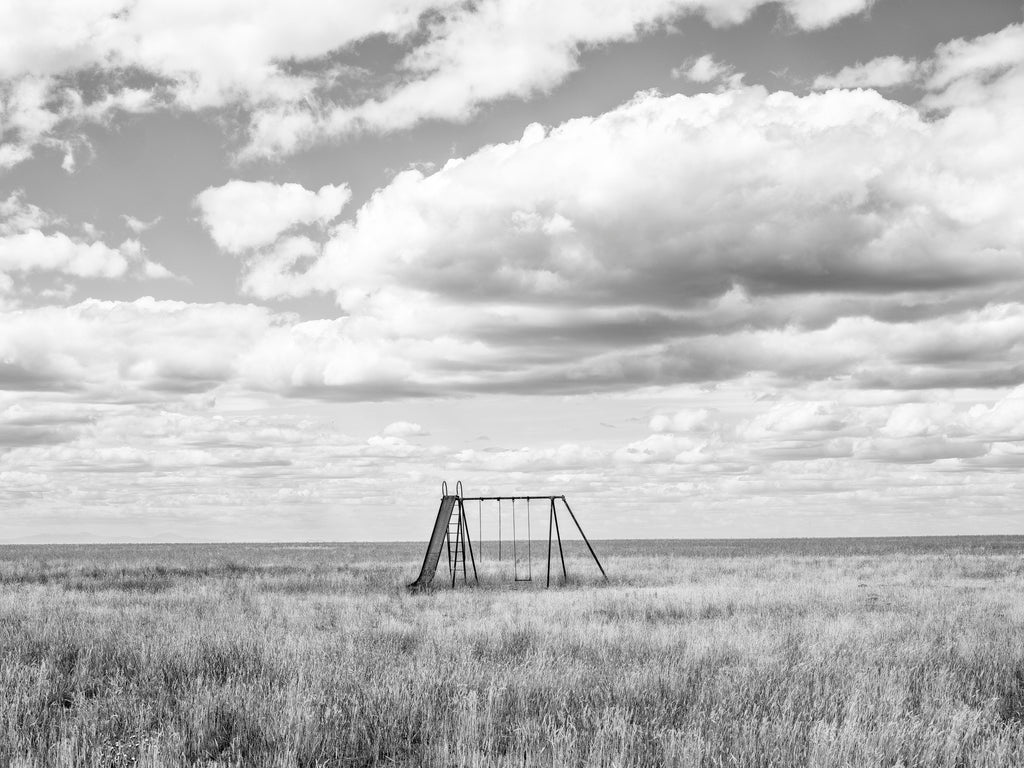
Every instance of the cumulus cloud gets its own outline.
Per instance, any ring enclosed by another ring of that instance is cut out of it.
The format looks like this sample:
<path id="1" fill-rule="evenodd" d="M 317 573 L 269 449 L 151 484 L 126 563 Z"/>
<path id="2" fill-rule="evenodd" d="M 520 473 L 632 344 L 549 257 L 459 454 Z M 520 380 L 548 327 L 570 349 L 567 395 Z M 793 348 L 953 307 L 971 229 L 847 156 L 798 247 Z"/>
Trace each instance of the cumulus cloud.
<path id="1" fill-rule="evenodd" d="M 760 5 L 759 0 L 659 0 L 639 5 L 596 9 L 590 0 L 576 0 L 560 3 L 556 14 L 548 4 L 519 0 L 492 0 L 478 5 L 451 8 L 427 25 L 428 39 L 408 52 L 398 65 L 393 84 L 385 93 L 354 104 L 340 104 L 319 114 L 290 104 L 260 113 L 253 122 L 248 155 L 272 155 L 297 149 L 321 137 L 371 129 L 387 131 L 407 128 L 426 119 L 465 121 L 485 103 L 510 96 L 523 98 L 549 91 L 577 69 L 581 50 L 620 40 L 628 40 L 684 14 L 703 14 L 715 27 L 741 23 Z M 871 5 L 865 0 L 816 3 L 788 0 L 780 4 L 801 30 L 826 27 Z"/>
<path id="2" fill-rule="evenodd" d="M 0 498 L 5 504 L 30 503 L 39 511 L 82 517 L 107 515 L 112 507 L 119 509 L 118 516 L 131 518 L 141 508 L 148 517 L 168 515 L 183 523 L 193 516 L 206 521 L 237 515 L 240 510 L 258 510 L 261 518 L 288 512 L 291 526 L 302 510 L 347 505 L 379 493 L 379 478 L 385 474 L 391 483 L 410 483 L 430 469 L 437 448 L 419 447 L 398 438 L 374 438 L 364 441 L 349 437 L 321 415 L 298 420 L 293 415 L 264 411 L 235 413 L 187 396 L 151 404 L 132 402 L 68 405 L 38 397 L 0 411 Z M 385 527 L 374 534 L 387 535 Z M 134 436 L 126 445 L 125 434 Z"/>
<path id="3" fill-rule="evenodd" d="M 645 94 L 601 117 L 572 120 L 550 131 L 531 125 L 520 141 L 484 148 L 429 175 L 413 170 L 402 173 L 364 205 L 355 219 L 338 225 L 320 260 L 303 274 L 281 274 L 282 293 L 334 288 L 346 309 L 390 286 L 404 286 L 442 295 L 516 302 L 561 300 L 581 305 L 686 307 L 722 297 L 737 287 L 748 297 L 809 291 L 868 292 L 924 291 L 954 285 L 991 283 L 1019 276 L 1014 253 L 1021 243 L 1013 203 L 1020 180 L 1013 168 L 972 167 L 968 157 L 949 153 L 953 121 L 925 122 L 917 112 L 871 92 L 835 91 L 803 97 L 754 87 L 693 97 Z M 992 142 L 1012 153 L 1006 138 L 1012 112 L 999 105 L 989 126 L 974 124 L 976 146 Z M 1007 236 L 992 248 L 994 230 Z M 716 212 L 729 209 L 728 227 Z M 625 249 L 633 255 L 627 264 L 620 258 Z"/>
<path id="4" fill-rule="evenodd" d="M 45 307 L 5 312 L 0 325 L 0 389 L 23 391 L 65 390 L 77 398 L 107 402 L 130 398 L 151 400 L 179 393 L 252 391 L 328 400 L 382 400 L 458 393 L 606 391 L 684 382 L 727 381 L 760 372 L 786 383 L 829 381 L 849 386 L 913 389 L 962 386 L 993 387 L 1024 381 L 1024 369 L 1006 369 L 1005 360 L 1024 351 L 1024 311 L 982 311 L 917 323 L 911 327 L 864 320 L 845 321 L 814 332 L 795 329 L 737 333 L 727 339 L 700 337 L 653 346 L 577 355 L 565 360 L 557 351 L 530 359 L 530 345 L 503 347 L 446 336 L 428 339 L 400 336 L 363 317 L 307 321 L 251 305 L 219 304 L 200 305 L 144 299 L 133 302 L 87 301 L 67 308 Z M 722 428 L 717 415 L 699 412 L 656 416 L 650 424 L 655 433 L 702 439 Z M 787 423 L 806 433 L 809 423 L 819 423 L 819 430 L 838 429 L 845 423 L 837 413 L 775 414 L 773 423 L 753 423 L 751 437 L 781 433 Z"/>
<path id="5" fill-rule="evenodd" d="M 123 502 L 152 514 L 229 517 L 255 510 L 263 518 L 320 506 L 335 513 L 353 505 L 381 504 L 381 476 L 390 500 L 432 497 L 438 473 L 455 473 L 478 491 L 532 489 L 558 493 L 570 487 L 575 510 L 587 516 L 588 533 L 599 534 L 598 520 L 616 531 L 616 513 L 628 517 L 643 508 L 645 531 L 661 534 L 725 533 L 741 509 L 751 532 L 799 535 L 811 519 L 833 531 L 846 519 L 881 524 L 927 511 L 954 495 L 958 515 L 998 515 L 1000 499 L 1015 498 L 1014 482 L 1024 464 L 1020 447 L 1024 389 L 1018 388 L 976 400 L 964 397 L 952 404 L 936 397 L 880 404 L 852 399 L 834 391 L 835 399 L 801 399 L 799 393 L 776 393 L 776 398 L 734 403 L 719 410 L 685 408 L 679 414 L 679 432 L 657 432 L 631 440 L 598 444 L 517 444 L 491 449 L 463 449 L 388 433 L 360 440 L 338 431 L 332 411 L 305 409 L 302 420 L 273 408 L 218 409 L 216 399 L 187 394 L 149 404 L 136 397 L 103 404 L 55 402 L 45 392 L 0 410 L 0 497 L 7 504 L 31 500 L 36 508 L 95 515 Z M 378 529 L 367 523 L 360 532 L 394 536 L 395 526 L 426 524 L 412 514 L 387 516 Z M 496 509 L 483 509 L 482 526 L 494 526 Z M 773 528 L 756 528 L 763 517 Z M 698 415 L 703 410 L 715 418 L 710 422 Z"/>
<path id="6" fill-rule="evenodd" d="M 390 424 L 385 427 L 382 433 L 385 437 L 397 437 L 402 438 L 418 436 L 426 436 L 430 434 L 419 424 L 406 421 L 398 421 Z"/>
<path id="7" fill-rule="evenodd" d="M 671 71 L 673 78 L 685 78 L 697 83 L 708 83 L 731 73 L 732 68 L 715 60 L 711 54 L 706 54 Z"/>
<path id="8" fill-rule="evenodd" d="M 933 64 L 933 70 L 928 85 L 931 90 L 940 90 L 947 88 L 958 80 L 984 78 L 1002 73 L 1020 66 L 1022 56 L 1021 51 L 1024 44 L 1024 24 L 1015 24 L 993 33 L 966 40 L 961 38 L 938 46 Z"/>
<path id="9" fill-rule="evenodd" d="M 552 129 L 530 125 L 519 141 L 487 147 L 432 172 L 407 170 L 374 195 L 352 219 L 336 224 L 325 246 L 307 241 L 249 271 L 261 297 L 332 289 L 352 319 L 344 327 L 422 349 L 427 339 L 444 338 L 465 372 L 458 386 L 473 388 L 485 374 L 492 389 L 554 391 L 725 379 L 763 370 L 795 381 L 838 376 L 861 387 L 1007 386 L 1020 381 L 1021 369 L 999 364 L 1018 343 L 1023 231 L 1015 211 L 1024 183 L 1017 170 L 1024 160 L 1012 131 L 1019 118 L 1020 65 L 978 55 L 973 45 L 951 46 L 972 60 L 1003 62 L 958 67 L 976 87 L 969 103 L 934 116 L 889 100 L 874 92 L 840 90 L 802 96 L 750 87 L 691 97 L 645 93 L 604 116 L 574 120 Z M 529 344 L 538 335 L 550 340 L 543 354 Z M 1002 35 L 986 43 L 1002 50 Z M 415 379 L 432 378 L 421 366 Z"/>
<path id="10" fill-rule="evenodd" d="M 0 167 L 10 166 L 30 156 L 35 145 L 52 140 L 58 124 L 103 119 L 118 111 L 147 111 L 165 105 L 192 110 L 240 105 L 252 114 L 246 155 L 271 155 L 294 150 L 324 137 L 364 130 L 397 130 L 427 119 L 466 120 L 482 105 L 506 97 L 524 97 L 553 88 L 577 69 L 581 49 L 634 38 L 683 14 L 702 14 L 717 26 L 742 23 L 764 0 L 658 0 L 610 9 L 587 0 L 560 3 L 557 10 L 532 0 L 493 0 L 473 5 L 437 0 L 395 0 L 346 4 L 343 9 L 315 0 L 263 3 L 258 9 L 208 2 L 182 10 L 180 3 L 152 0 L 126 4 L 121 0 L 73 3 L 51 0 L 30 7 L 0 9 L 0 76 L 9 89 L 0 126 L 19 135 L 0 152 Z M 785 0 L 780 4 L 799 29 L 819 29 L 870 7 L 870 0 Z M 368 84 L 364 73 L 345 63 L 353 44 L 375 37 L 385 38 L 401 52 L 394 70 L 373 73 L 375 84 Z M 67 72 L 98 71 L 103 88 L 87 102 Z"/>
<path id="11" fill-rule="evenodd" d="M 444 376 L 459 387 L 487 386 L 510 391 L 567 391 L 726 379 L 764 370 L 793 381 L 840 377 L 862 387 L 1006 386 L 1020 381 L 1022 370 L 1002 363 L 1018 343 L 1023 235 L 1016 202 L 1024 192 L 1022 146 L 1012 139 L 1019 115 L 1020 64 L 987 75 L 984 101 L 931 116 L 868 91 L 835 90 L 803 96 L 751 87 L 689 97 L 645 93 L 603 116 L 573 120 L 553 129 L 530 125 L 518 141 L 483 148 L 430 173 L 409 169 L 379 191 L 350 219 L 335 225 L 325 245 L 307 243 L 290 255 L 259 262 L 259 296 L 333 290 L 349 318 L 344 330 L 419 349 L 439 338 L 465 374 Z M 435 372 L 420 366 L 412 378 L 431 381 Z M 529 342 L 538 336 L 549 340 L 543 353 Z M 384 367 L 401 376 L 401 363 Z"/>
<path id="12" fill-rule="evenodd" d="M 125 389 L 210 388 L 225 384 L 323 399 L 384 399 L 473 392 L 577 393 L 770 376 L 779 384 L 833 380 L 857 388 L 1007 387 L 1024 382 L 1024 366 L 1015 366 L 1024 338 L 1021 254 L 1024 237 L 1017 204 L 1024 192 L 1024 152 L 1013 131 L 1020 121 L 1021 64 L 1005 66 L 961 65 L 949 88 L 971 81 L 969 106 L 925 113 L 886 99 L 874 91 L 838 89 L 802 96 L 750 86 L 690 97 L 645 93 L 601 116 L 576 119 L 551 129 L 532 124 L 518 141 L 488 146 L 431 171 L 402 171 L 347 220 L 335 221 L 350 194 L 344 184 L 311 191 L 297 185 L 234 181 L 202 192 L 197 202 L 216 242 L 246 258 L 245 288 L 265 299 L 331 290 L 344 311 L 343 317 L 305 322 L 267 310 L 237 305 L 84 304 L 6 326 L 9 381 L 110 381 Z M 114 270 L 98 249 L 91 260 L 59 262 L 78 272 Z M 30 227 L 43 213 L 10 200 L 11 219 Z M 27 331 L 32 323 L 65 329 L 60 337 L 38 339 Z M 685 423 L 665 422 L 656 432 L 686 436 Z M 222 343 L 207 337 L 221 315 L 227 324 Z M 967 44 L 954 47 L 973 61 L 991 62 Z M 160 327 L 174 329 L 174 340 L 163 345 Z"/>
<path id="13" fill-rule="evenodd" d="M 893 56 L 878 57 L 866 63 L 845 67 L 834 75 L 823 75 L 816 78 L 812 87 L 821 90 L 831 88 L 889 88 L 913 82 L 921 70 L 921 66 L 916 60 Z"/>
<path id="14" fill-rule="evenodd" d="M 69 307 L 43 307 L 5 312 L 0 329 L 0 356 L 9 368 L 0 374 L 0 389 L 64 389 L 81 392 L 85 397 L 112 400 L 153 392 L 188 392 L 208 390 L 230 378 L 234 369 L 231 349 L 246 348 L 273 322 L 268 313 L 256 307 L 233 305 L 192 305 L 181 302 L 158 302 L 148 298 L 132 302 L 105 302 L 91 299 Z"/>
<path id="15" fill-rule="evenodd" d="M 836 74 L 818 76 L 813 85 L 814 89 L 841 88 L 888 88 L 912 83 L 926 89 L 921 105 L 934 109 L 948 109 L 988 100 L 1000 89 L 993 87 L 992 79 L 999 78 L 998 86 L 1013 88 L 1018 82 L 1021 63 L 1021 51 L 1024 47 L 1024 25 L 1014 23 L 999 31 L 968 40 L 960 38 L 938 46 L 932 58 L 922 61 L 891 55 L 845 67 Z"/>
<path id="16" fill-rule="evenodd" d="M 98 242 L 88 243 L 76 242 L 63 233 L 45 235 L 37 230 L 0 238 L 0 272 L 42 270 L 62 272 L 81 277 L 120 277 L 128 270 L 128 259 L 118 250 Z"/>
<path id="17" fill-rule="evenodd" d="M 749 534 L 805 533 L 800 522 L 826 516 L 847 533 L 865 533 L 863 520 L 928 514 L 955 497 L 957 513 L 983 520 L 1015 507 L 1024 452 L 1024 339 L 1022 178 L 1020 24 L 999 33 L 943 46 L 912 75 L 925 97 L 909 107 L 856 87 L 886 87 L 877 61 L 835 75 L 834 91 L 803 96 L 725 84 L 720 92 L 690 97 L 644 93 L 609 113 L 552 127 L 530 126 L 519 140 L 480 149 L 439 167 L 402 172 L 342 222 L 349 189 L 235 181 L 204 191 L 196 202 L 215 243 L 244 261 L 243 289 L 263 299 L 330 291 L 344 310 L 338 318 L 308 321 L 254 304 L 90 300 L 67 307 L 4 308 L 0 315 L 0 502 L 68 512 L 119 505 L 184 516 L 218 510 L 362 509 L 383 492 L 414 498 L 436 493 L 434 477 L 450 468 L 475 488 L 496 481 L 580 493 L 585 508 L 626 517 L 644 508 L 648 535 L 720 534 L 736 513 L 769 521 Z M 493 449 L 437 445 L 416 422 L 434 406 L 403 402 L 379 434 L 364 440 L 343 435 L 323 414 L 344 406 L 309 403 L 491 394 L 605 392 L 657 399 L 634 421 L 598 412 L 624 426 L 590 443 L 505 439 Z M 466 59 L 445 62 L 446 40 L 494 11 L 485 4 L 409 21 L 393 39 L 424 51 L 421 70 L 409 61 L 385 90 L 338 102 L 368 116 L 329 130 L 395 126 L 431 114 L 455 119 L 502 92 L 525 94 L 559 81 L 576 63 L 577 50 L 560 48 L 560 28 L 522 50 L 562 56 L 531 58 L 497 89 L 464 96 Z M 134 238 L 113 247 L 95 230 L 74 230 L 16 194 L 0 201 L 0 270 L 18 278 L 45 272 L 71 278 L 160 273 Z M 265 71 L 202 81 L 183 65 L 162 85 L 181 106 L 248 100 L 258 115 L 284 104 L 315 136 L 332 114 L 295 99 L 320 87 L 301 59 L 280 70 L 276 58 Z M 813 28 L 864 5 L 838 2 L 786 4 L 797 25 Z M 19 124 L 9 157 L 53 133 L 46 116 L 18 106 Z M 88 35 L 52 60 L 38 50 L 39 72 L 92 60 Z M 644 34 L 632 10 L 625 20 L 579 31 L 586 41 Z M 714 24 L 734 24 L 756 5 L 739 1 L 699 6 Z M 303 422 L 262 405 L 303 397 Z M 747 393 L 754 385 L 771 395 L 730 405 L 721 389 Z M 19 104 L 48 109 L 21 74 Z M 662 386 L 690 393 L 683 408 Z M 433 113 L 418 110 L 425 93 L 436 97 Z M 642 18 L 662 19 L 654 2 Z M 124 219 L 136 235 L 146 223 Z M 140 2 L 124 18 L 150 9 Z"/>
<path id="18" fill-rule="evenodd" d="M 273 312 L 262 306 L 223 303 L 205 304 L 155 300 L 148 297 L 131 302 L 87 300 L 68 307 L 50 306 L 11 310 L 0 314 L 0 390 L 30 391 L 65 390 L 85 400 L 116 401 L 125 398 L 159 399 L 168 395 L 239 389 L 338 400 L 378 400 L 435 393 L 454 384 L 471 388 L 477 386 L 476 378 L 448 370 L 439 360 L 458 360 L 468 365 L 485 353 L 444 338 L 425 340 L 388 336 L 377 324 L 360 319 L 300 321 L 292 314 Z"/>
<path id="19" fill-rule="evenodd" d="M 968 471 L 995 456 L 1006 463 L 1007 447 L 1021 440 L 1024 388 L 1019 386 L 983 403 L 931 399 L 882 404 L 868 404 L 837 400 L 799 400 L 791 397 L 747 409 L 749 415 L 726 423 L 720 420 L 712 431 L 696 436 L 655 434 L 621 452 L 623 460 L 685 464 L 691 464 L 696 454 L 703 463 L 716 464 L 725 461 L 762 466 L 764 462 L 827 461 L 845 460 L 850 468 L 860 463 L 933 464 L 935 472 Z M 700 453 L 679 450 L 698 445 Z"/>
<path id="20" fill-rule="evenodd" d="M 137 240 L 128 239 L 115 248 L 97 240 L 86 240 L 71 236 L 57 229 L 63 223 L 36 206 L 24 201 L 20 193 L 12 193 L 6 200 L 0 200 L 0 289 L 13 287 L 11 275 L 38 272 L 52 273 L 81 278 L 120 278 L 131 272 L 146 278 L 169 277 L 170 273 L 166 268 L 147 259 L 143 248 Z"/>
<path id="21" fill-rule="evenodd" d="M 315 224 L 323 226 L 339 215 L 352 194 L 345 184 L 323 186 L 318 190 L 309 190 L 296 183 L 249 182 L 233 180 L 221 186 L 207 188 L 197 196 L 196 203 L 200 209 L 204 223 L 217 245 L 228 252 L 236 254 L 271 244 L 283 233 L 296 226 Z"/>
<path id="22" fill-rule="evenodd" d="M 24 202 L 22 193 L 13 192 L 5 199 L 0 199 L 0 236 L 7 236 L 46 226 L 52 222 L 52 218 L 37 206 Z"/>
<path id="23" fill-rule="evenodd" d="M 162 217 L 159 216 L 148 222 L 129 215 L 122 215 L 125 226 L 137 235 L 149 229 L 159 223 Z"/>
<path id="24" fill-rule="evenodd" d="M 523 448 L 483 451 L 472 449 L 460 450 L 449 457 L 448 464 L 453 469 L 471 468 L 475 471 L 504 472 L 533 472 L 559 470 L 593 468 L 607 463 L 609 457 L 608 452 L 589 446 L 571 443 L 549 448 Z"/>
<path id="25" fill-rule="evenodd" d="M 82 132 L 85 123 L 107 124 L 115 115 L 123 112 L 140 113 L 150 112 L 167 102 L 156 91 L 124 85 L 119 74 L 113 74 L 94 87 L 89 88 L 89 101 L 80 90 L 80 83 L 71 72 L 61 75 L 42 73 L 30 66 L 26 70 L 6 78 L 0 73 L 0 171 L 9 168 L 31 157 L 39 145 L 63 152 L 62 168 L 72 174 L 77 168 L 76 154 L 91 146 Z M 37 30 L 22 33 L 30 40 Z M 93 74 L 100 63 L 92 64 Z"/>
<path id="26" fill-rule="evenodd" d="M 650 421 L 650 429 L 656 433 L 703 433 L 715 430 L 718 426 L 718 417 L 715 412 L 704 408 L 699 409 L 686 409 L 666 414 L 656 414 Z"/>
<path id="27" fill-rule="evenodd" d="M 60 114 L 46 106 L 50 95 L 51 81 L 47 78 L 27 75 L 11 82 L 0 81 L 0 137 L 3 141 L 0 145 L 0 170 L 12 167 L 30 157 L 34 149 L 61 120 Z"/>

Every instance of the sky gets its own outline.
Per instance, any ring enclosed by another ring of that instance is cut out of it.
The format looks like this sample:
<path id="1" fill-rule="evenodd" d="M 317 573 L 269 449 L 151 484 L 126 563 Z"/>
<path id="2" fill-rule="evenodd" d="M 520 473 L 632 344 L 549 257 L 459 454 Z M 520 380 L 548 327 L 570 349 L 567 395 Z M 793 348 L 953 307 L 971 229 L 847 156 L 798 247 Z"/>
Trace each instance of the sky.
<path id="1" fill-rule="evenodd" d="M 0 542 L 426 540 L 444 479 L 471 494 L 566 494 L 592 538 L 1024 534 L 1024 8 L 1019 0 L 560 0 L 352 0 L 264 0 L 0 0 Z M 497 533 L 497 510 L 484 507 L 479 523 L 486 539 Z"/>

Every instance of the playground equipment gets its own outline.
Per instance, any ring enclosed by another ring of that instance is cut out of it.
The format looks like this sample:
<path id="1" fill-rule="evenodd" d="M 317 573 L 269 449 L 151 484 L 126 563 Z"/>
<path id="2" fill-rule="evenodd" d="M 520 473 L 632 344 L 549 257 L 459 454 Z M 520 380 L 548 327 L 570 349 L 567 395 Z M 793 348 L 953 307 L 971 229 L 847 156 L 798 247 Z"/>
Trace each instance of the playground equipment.
<path id="1" fill-rule="evenodd" d="M 430 585 L 435 576 L 442 550 L 446 550 L 451 587 L 455 587 L 461 569 L 462 583 L 468 583 L 467 552 L 475 584 L 479 582 L 476 563 L 465 506 L 467 502 L 477 502 L 479 555 L 483 561 L 483 502 L 496 502 L 498 514 L 497 527 L 497 552 L 499 561 L 503 560 L 502 533 L 503 502 L 511 502 L 513 579 L 518 582 L 533 580 L 532 561 L 532 527 L 530 509 L 530 502 L 546 502 L 548 506 L 549 527 L 548 532 L 546 587 L 550 586 L 551 574 L 552 534 L 556 537 L 564 584 L 568 579 L 558 519 L 558 501 L 562 503 L 574 523 L 603 577 L 608 580 L 605 571 L 564 495 L 490 496 L 465 497 L 459 480 L 453 494 L 449 494 L 447 483 L 443 481 L 440 505 L 420 572 L 416 580 L 407 586 L 411 589 L 423 589 Z M 516 501 L 526 503 L 526 546 L 525 559 L 520 554 L 522 548 L 517 537 Z"/>

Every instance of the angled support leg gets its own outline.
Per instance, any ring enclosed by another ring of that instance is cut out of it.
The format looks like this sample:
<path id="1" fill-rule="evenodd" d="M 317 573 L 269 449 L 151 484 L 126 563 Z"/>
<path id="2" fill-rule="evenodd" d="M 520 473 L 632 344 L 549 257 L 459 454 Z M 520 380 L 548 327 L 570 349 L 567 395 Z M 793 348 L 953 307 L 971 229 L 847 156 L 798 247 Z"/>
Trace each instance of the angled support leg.
<path id="1" fill-rule="evenodd" d="M 564 553 L 561 539 L 556 507 L 554 501 L 552 501 L 552 511 L 557 539 L 562 570 L 563 572 L 563 584 L 567 583 L 567 572 L 564 557 Z"/>
<path id="2" fill-rule="evenodd" d="M 600 562 L 597 555 L 586 536 L 572 511 L 570 506 L 564 496 L 561 496 L 562 500 L 588 548 L 591 554 L 599 568 L 606 582 L 608 581 L 608 578 L 603 567 Z"/>

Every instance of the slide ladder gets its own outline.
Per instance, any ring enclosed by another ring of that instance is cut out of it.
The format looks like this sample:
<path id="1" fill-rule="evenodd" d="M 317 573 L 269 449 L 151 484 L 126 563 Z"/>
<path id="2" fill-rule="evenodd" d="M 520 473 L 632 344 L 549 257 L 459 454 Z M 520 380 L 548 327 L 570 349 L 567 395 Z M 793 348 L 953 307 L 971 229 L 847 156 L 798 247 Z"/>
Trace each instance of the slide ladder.
<path id="1" fill-rule="evenodd" d="M 441 551 L 446 541 L 450 540 L 448 536 L 449 528 L 454 515 L 457 519 L 461 520 L 460 512 L 455 508 L 459 497 L 455 495 L 443 495 L 440 506 L 421 570 L 416 580 L 407 586 L 413 589 L 425 588 L 431 583 L 435 575 Z"/>

